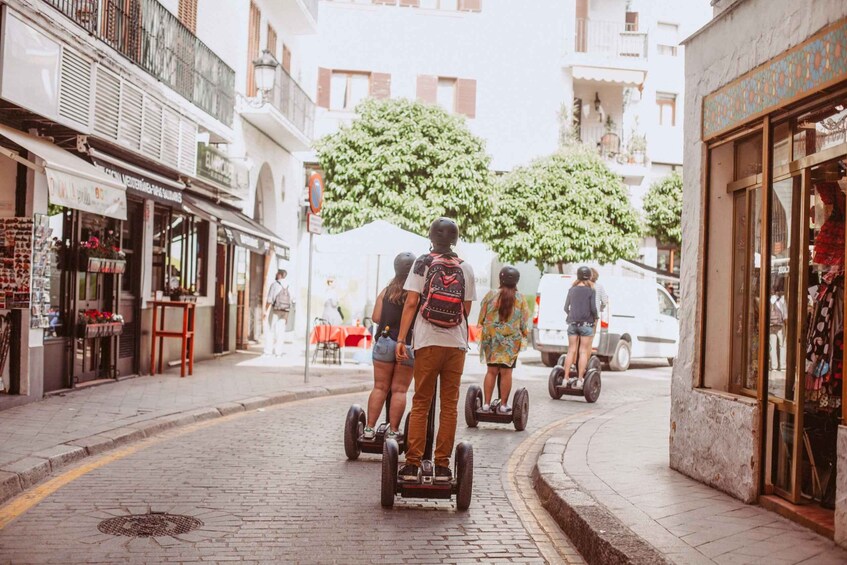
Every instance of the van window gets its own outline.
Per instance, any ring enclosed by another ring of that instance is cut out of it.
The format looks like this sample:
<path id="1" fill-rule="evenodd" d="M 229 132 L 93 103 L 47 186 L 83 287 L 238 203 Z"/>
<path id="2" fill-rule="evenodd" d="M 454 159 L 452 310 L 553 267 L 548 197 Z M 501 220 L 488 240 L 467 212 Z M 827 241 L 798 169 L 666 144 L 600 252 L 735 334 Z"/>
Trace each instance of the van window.
<path id="1" fill-rule="evenodd" d="M 659 310 L 661 314 L 673 317 L 677 316 L 676 315 L 676 307 L 668 296 L 662 291 L 657 289 L 659 306 Z"/>

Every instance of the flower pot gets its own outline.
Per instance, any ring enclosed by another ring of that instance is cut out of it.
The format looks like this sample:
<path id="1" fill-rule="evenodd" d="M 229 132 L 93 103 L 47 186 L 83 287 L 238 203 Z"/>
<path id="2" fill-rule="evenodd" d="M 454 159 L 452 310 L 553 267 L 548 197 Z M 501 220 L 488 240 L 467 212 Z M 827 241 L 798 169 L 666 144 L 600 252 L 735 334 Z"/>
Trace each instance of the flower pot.
<path id="1" fill-rule="evenodd" d="M 123 323 L 119 322 L 107 322 L 103 323 L 92 323 L 80 324 L 80 328 L 79 332 L 80 336 L 87 339 L 113 336 L 122 334 L 123 327 Z"/>
<path id="2" fill-rule="evenodd" d="M 197 303 L 197 296 L 193 295 L 172 295 L 171 298 L 172 301 L 182 302 L 186 302 Z"/>
<path id="3" fill-rule="evenodd" d="M 88 272 L 98 273 L 102 271 L 104 259 L 96 257 L 88 257 L 83 259 L 83 262 L 85 266 L 85 270 Z"/>

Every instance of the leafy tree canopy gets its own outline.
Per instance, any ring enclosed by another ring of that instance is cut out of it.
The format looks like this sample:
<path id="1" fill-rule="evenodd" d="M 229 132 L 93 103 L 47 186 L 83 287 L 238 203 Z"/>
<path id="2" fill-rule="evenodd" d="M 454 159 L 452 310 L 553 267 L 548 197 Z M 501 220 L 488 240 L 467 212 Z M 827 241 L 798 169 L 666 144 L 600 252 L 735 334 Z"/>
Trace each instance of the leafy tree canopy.
<path id="1" fill-rule="evenodd" d="M 620 178 L 611 171 L 594 152 L 580 144 L 568 144 L 553 155 L 539 159 L 500 178 L 492 214 L 486 225 L 486 239 L 503 260 L 512 262 L 533 261 L 542 271 L 545 265 L 571 263 L 587 261 L 609 262 L 634 256 L 637 252 L 641 229 L 637 214 L 630 204 L 629 195 Z"/>
<path id="2" fill-rule="evenodd" d="M 459 223 L 463 238 L 474 240 L 481 234 L 480 226 L 485 215 L 489 213 L 492 192 L 488 157 L 485 153 L 484 142 L 469 131 L 463 119 L 449 114 L 439 107 L 403 99 L 381 100 L 368 99 L 356 108 L 358 116 L 351 124 L 320 140 L 317 145 L 318 158 L 326 178 L 326 197 L 322 214 L 324 223 L 331 231 L 346 231 L 380 218 L 415 233 L 426 234 L 431 222 L 438 216 L 451 217 Z"/>
<path id="3" fill-rule="evenodd" d="M 682 176 L 676 171 L 669 176 L 652 184 L 648 190 L 644 200 L 643 206 L 646 218 L 647 233 L 657 238 L 660 242 L 681 245 L 681 223 L 683 188 Z"/>

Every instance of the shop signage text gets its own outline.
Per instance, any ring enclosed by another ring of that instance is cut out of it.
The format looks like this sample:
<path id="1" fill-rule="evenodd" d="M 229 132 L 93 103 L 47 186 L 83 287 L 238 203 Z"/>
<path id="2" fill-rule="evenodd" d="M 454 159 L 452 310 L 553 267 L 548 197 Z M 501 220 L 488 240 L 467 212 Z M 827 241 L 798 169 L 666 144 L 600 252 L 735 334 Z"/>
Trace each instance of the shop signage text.
<path id="1" fill-rule="evenodd" d="M 68 174 L 48 168 L 45 171 L 48 183 L 48 189 L 50 203 L 109 217 L 121 220 L 127 220 L 127 210 L 125 192 L 121 189 L 99 184 Z"/>
<path id="2" fill-rule="evenodd" d="M 181 191 L 158 184 L 138 175 L 136 175 L 100 162 L 95 163 L 106 173 L 116 179 L 124 183 L 130 191 L 141 197 L 150 198 L 164 203 L 177 204 L 182 204 L 183 199 Z"/>
<path id="3" fill-rule="evenodd" d="M 210 145 L 202 143 L 198 143 L 198 149 L 197 172 L 198 177 L 207 179 L 228 188 L 233 188 L 234 168 L 227 155 L 215 149 Z"/>

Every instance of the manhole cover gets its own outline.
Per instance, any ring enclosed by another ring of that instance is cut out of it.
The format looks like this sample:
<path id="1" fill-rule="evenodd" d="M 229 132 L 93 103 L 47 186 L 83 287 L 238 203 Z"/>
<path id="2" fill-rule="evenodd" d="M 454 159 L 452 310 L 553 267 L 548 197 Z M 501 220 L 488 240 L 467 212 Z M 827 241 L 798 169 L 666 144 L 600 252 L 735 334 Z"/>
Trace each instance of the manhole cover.
<path id="1" fill-rule="evenodd" d="M 99 523 L 98 528 L 101 533 L 119 536 L 138 537 L 172 536 L 184 534 L 203 526 L 203 522 L 190 516 L 161 513 L 151 513 L 147 514 L 132 515 L 110 518 Z"/>

